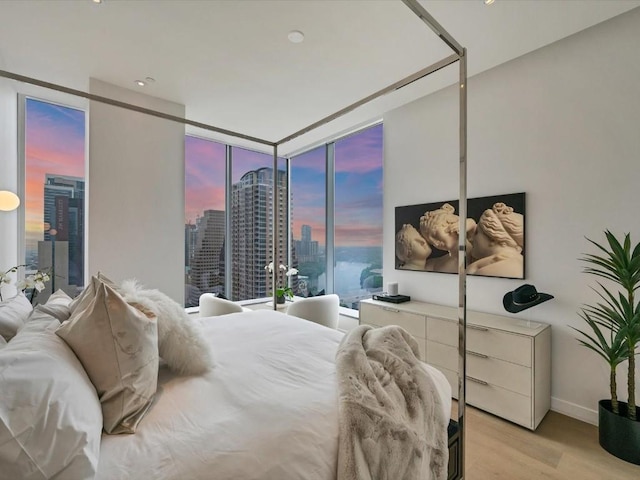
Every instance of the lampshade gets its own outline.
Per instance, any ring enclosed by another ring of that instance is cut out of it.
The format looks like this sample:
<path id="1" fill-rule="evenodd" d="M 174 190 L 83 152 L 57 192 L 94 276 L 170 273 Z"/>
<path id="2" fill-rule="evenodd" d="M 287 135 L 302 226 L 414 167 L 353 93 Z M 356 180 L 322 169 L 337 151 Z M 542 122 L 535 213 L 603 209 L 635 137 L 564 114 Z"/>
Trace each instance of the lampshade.
<path id="1" fill-rule="evenodd" d="M 20 204 L 20 200 L 18 196 L 13 192 L 4 190 L 0 190 L 0 210 L 5 211 L 11 211 L 17 209 Z"/>

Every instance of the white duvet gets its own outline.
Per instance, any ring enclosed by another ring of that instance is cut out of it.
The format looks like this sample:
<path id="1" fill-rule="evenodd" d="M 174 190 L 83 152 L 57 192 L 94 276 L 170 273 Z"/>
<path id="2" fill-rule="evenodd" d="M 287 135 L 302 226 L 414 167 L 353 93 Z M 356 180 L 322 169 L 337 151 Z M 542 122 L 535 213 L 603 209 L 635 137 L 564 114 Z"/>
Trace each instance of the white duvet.
<path id="1" fill-rule="evenodd" d="M 134 435 L 103 435 L 97 479 L 210 480 L 301 480 L 334 480 L 336 476 L 338 437 L 338 408 L 334 358 L 343 333 L 274 311 L 261 310 L 200 319 L 204 334 L 212 345 L 216 366 L 209 374 L 199 377 L 179 377 L 161 367 L 156 401 Z M 451 393 L 449 384 L 439 371 L 424 365 L 432 373 L 442 397 L 446 415 L 450 417 Z"/>

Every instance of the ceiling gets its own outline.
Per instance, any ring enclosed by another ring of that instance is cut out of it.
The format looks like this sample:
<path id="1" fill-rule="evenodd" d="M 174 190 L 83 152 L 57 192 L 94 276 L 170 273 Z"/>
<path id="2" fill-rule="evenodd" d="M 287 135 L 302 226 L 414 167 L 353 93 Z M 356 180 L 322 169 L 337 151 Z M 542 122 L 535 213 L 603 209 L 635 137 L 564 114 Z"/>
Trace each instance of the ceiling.
<path id="1" fill-rule="evenodd" d="M 86 91 L 91 77 L 185 105 L 187 118 L 275 142 L 453 53 L 399 0 L 105 0 L 101 5 L 89 0 L 4 0 L 0 2 L 0 69 Z M 480 0 L 420 0 L 423 5 L 458 42 L 467 48 L 469 77 L 639 6 L 640 0 L 497 0 L 489 7 Z M 285 145 L 281 153 L 286 153 L 381 117 L 384 112 L 457 81 L 457 67 L 452 67 L 379 99 L 338 120 Z M 301 30 L 306 36 L 304 43 L 292 44 L 286 38 L 291 30 Z M 156 81 L 143 88 L 135 87 L 134 80 L 152 76 Z"/>

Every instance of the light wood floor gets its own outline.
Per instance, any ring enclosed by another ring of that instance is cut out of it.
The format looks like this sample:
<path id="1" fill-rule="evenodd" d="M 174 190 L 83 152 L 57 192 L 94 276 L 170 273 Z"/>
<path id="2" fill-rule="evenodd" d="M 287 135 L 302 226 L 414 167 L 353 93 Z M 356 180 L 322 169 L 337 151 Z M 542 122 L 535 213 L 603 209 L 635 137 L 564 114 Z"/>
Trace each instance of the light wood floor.
<path id="1" fill-rule="evenodd" d="M 640 480 L 640 467 L 620 460 L 599 447 L 597 427 L 554 412 L 549 412 L 534 433 L 526 429 L 471 407 L 466 407 L 466 471 L 465 480 L 519 480 L 536 479 L 561 480 Z M 457 418 L 457 412 L 452 418 Z"/>

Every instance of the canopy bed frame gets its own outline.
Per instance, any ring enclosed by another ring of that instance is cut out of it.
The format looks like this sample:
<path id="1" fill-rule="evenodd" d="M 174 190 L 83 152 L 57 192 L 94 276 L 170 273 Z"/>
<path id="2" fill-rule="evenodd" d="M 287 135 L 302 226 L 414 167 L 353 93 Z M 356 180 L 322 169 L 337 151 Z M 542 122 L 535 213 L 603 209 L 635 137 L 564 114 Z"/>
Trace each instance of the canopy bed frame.
<path id="1" fill-rule="evenodd" d="M 459 205 L 460 232 L 465 231 L 467 210 L 467 52 L 427 11 L 417 0 L 400 0 L 452 50 L 453 54 L 366 97 L 318 121 L 277 141 L 271 141 L 142 107 L 124 102 L 51 83 L 6 71 L 0 69 L 0 77 L 6 78 L 81 97 L 94 101 L 157 117 L 263 145 L 273 149 L 273 168 L 275 172 L 278 167 L 278 147 L 338 118 L 373 100 L 429 75 L 457 62 L 459 66 Z M 465 472 L 465 428 L 466 384 L 466 331 L 467 321 L 466 298 L 466 244 L 464 236 L 459 236 L 458 275 L 458 347 L 459 357 L 458 392 L 457 444 L 454 450 L 457 461 L 455 478 L 463 480 Z M 278 197 L 273 194 L 273 208 L 274 216 L 273 227 L 272 258 L 278 258 Z M 281 273 L 276 269 L 272 277 L 272 290 L 275 291 Z M 276 175 L 273 179 L 275 187 Z"/>

